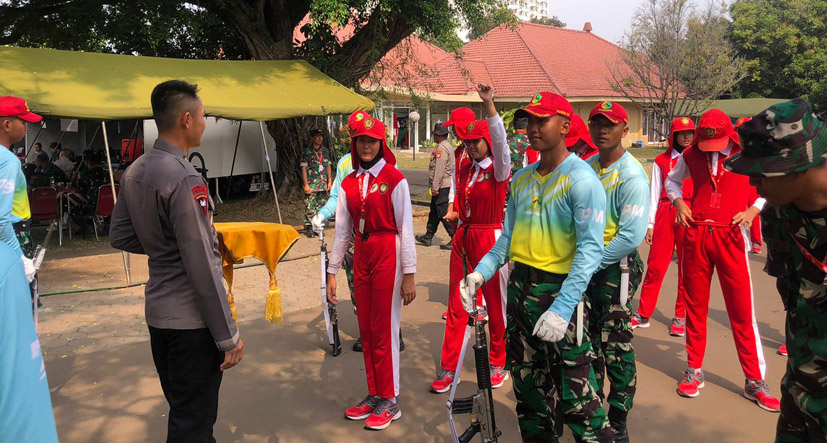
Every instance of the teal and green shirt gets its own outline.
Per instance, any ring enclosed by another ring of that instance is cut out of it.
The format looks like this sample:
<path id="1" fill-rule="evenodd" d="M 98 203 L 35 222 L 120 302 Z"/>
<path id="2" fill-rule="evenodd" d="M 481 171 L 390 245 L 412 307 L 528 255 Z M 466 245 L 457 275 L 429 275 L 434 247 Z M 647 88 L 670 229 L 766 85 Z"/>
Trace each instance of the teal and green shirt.
<path id="1" fill-rule="evenodd" d="M 570 319 L 600 261 L 603 250 L 604 210 L 606 206 L 606 198 L 597 176 L 584 161 L 572 153 L 552 172 L 544 176 L 537 173 L 539 162 L 530 165 L 517 172 L 512 178 L 510 192 L 502 234 L 489 253 L 485 255 L 476 268 L 488 281 L 509 259 L 551 273 L 568 275 L 550 309 L 566 319 Z"/>
<path id="2" fill-rule="evenodd" d="M 22 171 L 21 162 L 7 147 L 0 145 L 0 242 L 6 243 L 14 250 L 22 255 L 21 249 L 13 228 L 12 224 L 31 218 L 26 181 Z"/>
<path id="3" fill-rule="evenodd" d="M 338 200 L 338 196 L 341 189 L 341 184 L 345 177 L 346 177 L 354 171 L 352 165 L 350 152 L 339 159 L 333 184 L 330 191 L 329 199 L 319 213 L 323 215 L 324 219 L 328 220 L 335 214 Z"/>
<path id="4" fill-rule="evenodd" d="M 606 194 L 606 221 L 603 235 L 604 251 L 599 270 L 618 262 L 636 250 L 645 237 L 648 226 L 649 196 L 650 189 L 648 179 L 644 170 L 640 163 L 627 150 L 620 159 L 605 169 L 601 169 L 599 162 L 600 153 L 586 160 L 598 176 Z"/>

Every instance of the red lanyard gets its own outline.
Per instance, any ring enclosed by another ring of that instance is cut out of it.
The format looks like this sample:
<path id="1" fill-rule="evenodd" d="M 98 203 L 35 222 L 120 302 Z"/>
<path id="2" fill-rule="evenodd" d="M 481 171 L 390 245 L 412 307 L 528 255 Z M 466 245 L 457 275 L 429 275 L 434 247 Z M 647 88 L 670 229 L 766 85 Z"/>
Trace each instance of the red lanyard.
<path id="1" fill-rule="evenodd" d="M 320 150 L 315 150 L 314 148 L 314 152 L 320 167 L 322 164 L 323 156 L 323 152 L 319 149 Z"/>
<path id="2" fill-rule="evenodd" d="M 712 161 L 713 153 L 707 153 L 707 161 L 710 178 L 714 191 L 717 192 L 718 190 L 719 184 L 725 172 L 725 168 L 721 167 L 718 168 L 718 174 L 713 173 L 713 166 Z"/>
<path id="3" fill-rule="evenodd" d="M 827 264 L 817 259 L 806 247 L 802 245 L 794 235 L 790 229 L 790 225 L 788 221 L 787 225 L 789 234 L 804 257 L 813 264 L 813 265 L 824 273 L 827 273 Z"/>

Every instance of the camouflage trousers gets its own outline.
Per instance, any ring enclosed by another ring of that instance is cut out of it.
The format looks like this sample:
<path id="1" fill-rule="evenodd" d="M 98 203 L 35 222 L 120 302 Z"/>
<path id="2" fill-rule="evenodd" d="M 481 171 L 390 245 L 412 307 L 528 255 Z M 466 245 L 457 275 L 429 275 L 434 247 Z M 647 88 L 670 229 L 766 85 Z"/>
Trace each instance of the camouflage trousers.
<path id="1" fill-rule="evenodd" d="M 776 443 L 827 442 L 827 314 L 822 307 L 811 305 L 812 300 L 800 300 L 787 312 L 786 333 L 786 341 L 788 352 L 787 369 L 781 383 L 781 410 L 777 425 Z"/>
<path id="2" fill-rule="evenodd" d="M 304 203 L 306 208 L 305 217 L 305 221 L 304 223 L 306 227 L 311 227 L 311 220 L 316 214 L 325 204 L 328 198 L 328 191 L 314 191 L 309 194 L 305 194 L 304 199 Z"/>
<path id="3" fill-rule="evenodd" d="M 593 338 L 592 342 L 596 359 L 593 365 L 598 387 L 597 391 L 602 401 L 605 397 L 604 391 L 605 379 L 608 376 L 610 387 L 608 402 L 612 409 L 628 412 L 632 408 L 636 387 L 636 373 L 635 352 L 631 342 L 633 337 L 631 325 L 632 299 L 641 281 L 643 263 L 636 251 L 628 256 L 629 274 L 629 288 L 628 299 L 624 305 L 620 306 L 620 290 L 621 272 L 619 263 L 614 264 L 594 274 L 588 286 L 586 294 L 591 303 L 589 323 L 589 335 Z"/>
<path id="4" fill-rule="evenodd" d="M 577 346 L 574 322 L 570 323 L 565 337 L 559 343 L 548 343 L 533 335 L 534 325 L 541 315 L 546 312 L 556 297 L 566 276 L 543 272 L 516 262 L 508 285 L 506 345 L 507 367 L 511 372 L 517 404 L 516 409 L 523 442 L 556 442 L 561 435 L 563 422 L 567 423 L 577 442 L 612 442 L 612 436 L 606 413 L 596 392 L 596 385 L 592 364 L 595 358 L 585 325 L 582 345 Z M 584 314 L 583 322 L 588 322 L 588 314 Z"/>

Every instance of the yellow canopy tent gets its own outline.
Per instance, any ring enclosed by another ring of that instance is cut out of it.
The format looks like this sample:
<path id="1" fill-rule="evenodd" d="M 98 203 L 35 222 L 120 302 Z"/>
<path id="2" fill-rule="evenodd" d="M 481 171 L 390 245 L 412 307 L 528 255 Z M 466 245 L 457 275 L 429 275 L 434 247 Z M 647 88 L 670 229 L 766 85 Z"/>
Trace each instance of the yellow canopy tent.
<path id="1" fill-rule="evenodd" d="M 101 120 L 113 196 L 115 192 L 114 181 L 105 124 L 106 120 L 152 118 L 150 94 L 157 84 L 170 79 L 177 79 L 198 84 L 207 115 L 236 120 L 261 121 L 262 149 L 269 165 L 263 121 L 303 116 L 320 116 L 332 114 L 348 114 L 357 110 L 371 110 L 374 106 L 372 101 L 346 88 L 304 61 L 250 61 L 192 60 L 12 47 L 0 47 L 0 95 L 12 95 L 24 98 L 34 113 L 55 117 Z M 271 167 L 268 167 L 277 209 L 278 203 Z M 124 265 L 130 283 L 128 259 L 124 253 Z"/>
<path id="2" fill-rule="evenodd" d="M 178 79 L 198 84 L 207 115 L 237 120 L 264 121 L 311 115 L 348 114 L 354 111 L 373 109 L 373 101 L 346 88 L 303 61 L 248 61 L 192 60 L 9 47 L 0 47 L 0 95 L 13 95 L 25 98 L 33 112 L 55 117 L 108 120 L 151 118 L 150 94 L 155 85 L 168 79 Z"/>

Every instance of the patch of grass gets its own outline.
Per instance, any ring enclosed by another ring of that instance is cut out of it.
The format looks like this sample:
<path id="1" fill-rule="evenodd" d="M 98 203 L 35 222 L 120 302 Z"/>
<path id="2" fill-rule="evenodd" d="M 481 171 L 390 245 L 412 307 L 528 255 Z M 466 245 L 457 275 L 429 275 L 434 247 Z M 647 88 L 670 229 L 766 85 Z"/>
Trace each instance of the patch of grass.
<path id="1" fill-rule="evenodd" d="M 656 157 L 665 151 L 665 148 L 627 148 L 628 151 L 636 158 L 641 161 L 652 161 Z"/>
<path id="2" fill-rule="evenodd" d="M 416 153 L 416 160 L 413 160 L 413 154 L 411 150 L 398 150 L 394 149 L 393 152 L 396 158 L 399 169 L 406 169 L 410 168 L 415 169 L 428 169 L 430 161 L 431 148 L 424 148 Z"/>

